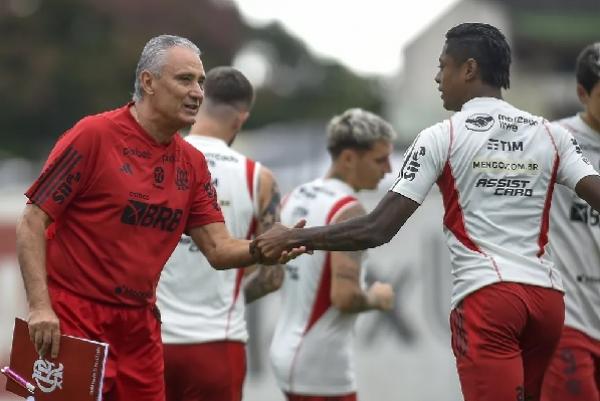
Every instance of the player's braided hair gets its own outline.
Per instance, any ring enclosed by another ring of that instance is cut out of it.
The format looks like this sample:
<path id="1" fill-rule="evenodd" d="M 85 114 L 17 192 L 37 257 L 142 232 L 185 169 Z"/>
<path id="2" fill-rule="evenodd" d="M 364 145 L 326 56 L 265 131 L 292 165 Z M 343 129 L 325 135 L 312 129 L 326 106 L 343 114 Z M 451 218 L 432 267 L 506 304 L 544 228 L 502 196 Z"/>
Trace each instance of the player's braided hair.
<path id="1" fill-rule="evenodd" d="M 590 94 L 595 85 L 600 81 L 600 42 L 596 42 L 585 47 L 578 56 L 576 64 L 576 75 L 577 83 L 583 86 L 587 93 Z"/>
<path id="2" fill-rule="evenodd" d="M 446 34 L 446 53 L 450 55 L 459 62 L 463 62 L 471 58 L 475 60 L 479 67 L 481 81 L 494 87 L 508 89 L 510 85 L 510 81 L 509 70 L 511 62 L 511 50 L 504 36 L 499 29 L 491 25 L 482 23 L 462 23 L 450 29 Z"/>

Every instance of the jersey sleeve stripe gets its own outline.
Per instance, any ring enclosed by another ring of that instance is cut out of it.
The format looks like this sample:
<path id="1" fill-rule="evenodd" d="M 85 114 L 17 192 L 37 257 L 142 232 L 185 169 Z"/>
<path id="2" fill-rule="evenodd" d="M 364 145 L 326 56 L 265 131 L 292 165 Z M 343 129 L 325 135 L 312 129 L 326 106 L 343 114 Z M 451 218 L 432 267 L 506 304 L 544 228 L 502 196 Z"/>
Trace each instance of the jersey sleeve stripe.
<path id="1" fill-rule="evenodd" d="M 48 183 L 48 182 L 59 167 L 59 165 L 62 165 L 65 159 L 68 158 L 73 148 L 72 146 L 69 146 L 58 158 L 49 165 L 47 169 L 42 172 L 40 177 L 29 190 L 26 195 L 31 198 L 37 193 L 41 191 Z"/>
<path id="2" fill-rule="evenodd" d="M 326 255 L 319 286 L 315 299 L 310 317 L 305 328 L 305 333 L 307 333 L 310 329 L 328 309 L 331 305 L 330 293 L 331 285 L 331 253 L 327 251 Z M 330 224 L 336 214 L 346 206 L 354 202 L 358 202 L 356 198 L 352 196 L 346 196 L 336 202 L 330 210 L 325 223 Z"/>
<path id="3" fill-rule="evenodd" d="M 552 143 L 555 150 L 555 155 L 551 177 L 548 185 L 546 197 L 543 210 L 540 228 L 540 234 L 538 240 L 539 250 L 537 254 L 538 258 L 542 257 L 545 252 L 545 248 L 548 242 L 549 218 L 554 188 L 556 181 L 560 159 L 557 147 L 553 136 L 545 122 L 544 127 Z"/>
<path id="4" fill-rule="evenodd" d="M 76 166 L 83 158 L 78 152 L 71 147 L 69 147 L 64 153 L 47 171 L 43 173 L 44 176 L 37 187 L 34 188 L 27 194 L 31 201 L 37 204 L 43 203 L 54 190 L 62 183 L 65 178 Z"/>
<path id="5" fill-rule="evenodd" d="M 356 198 L 352 196 L 347 196 L 343 198 L 336 202 L 329 212 L 326 219 L 326 224 L 330 224 L 338 213 L 344 208 L 354 202 L 358 202 Z"/>

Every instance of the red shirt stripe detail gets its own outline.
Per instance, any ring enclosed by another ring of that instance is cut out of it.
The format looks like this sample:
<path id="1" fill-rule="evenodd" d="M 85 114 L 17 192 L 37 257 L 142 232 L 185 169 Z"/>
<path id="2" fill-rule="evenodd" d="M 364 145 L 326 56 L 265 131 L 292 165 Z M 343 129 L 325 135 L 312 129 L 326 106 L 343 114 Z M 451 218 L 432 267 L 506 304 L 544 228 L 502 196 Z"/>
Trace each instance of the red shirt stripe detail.
<path id="1" fill-rule="evenodd" d="M 549 181 L 542 217 L 540 228 L 540 234 L 538 240 L 539 250 L 536 257 L 540 258 L 545 252 L 545 246 L 547 245 L 548 241 L 549 219 L 550 209 L 552 201 L 554 187 L 556 180 L 560 158 L 559 159 L 558 149 L 552 135 L 549 130 L 548 126 L 544 123 L 544 128 L 548 134 L 556 152 L 550 181 Z"/>
<path id="2" fill-rule="evenodd" d="M 464 215 L 458 199 L 458 193 L 455 180 L 452 171 L 449 160 L 453 143 L 454 135 L 452 122 L 450 119 L 450 138 L 448 150 L 448 158 L 441 175 L 437 182 L 443 197 L 443 201 L 445 212 L 443 223 L 454 235 L 459 241 L 469 249 L 476 252 L 481 252 L 479 248 L 472 240 L 467 233 L 464 220 Z"/>
<path id="3" fill-rule="evenodd" d="M 251 200 L 254 200 L 254 174 L 256 163 L 252 160 L 247 158 L 246 161 L 246 173 L 247 185 Z"/>
<path id="4" fill-rule="evenodd" d="M 47 199 L 65 179 L 68 175 L 83 158 L 72 146 L 69 146 L 56 162 L 54 162 L 50 168 L 43 173 L 42 177 L 37 185 L 29 191 L 28 195 L 33 203 L 40 204 L 44 203 Z"/>
<path id="5" fill-rule="evenodd" d="M 240 268 L 237 271 L 233 300 L 228 313 L 228 318 L 226 330 L 226 335 L 228 335 L 231 315 L 239 296 L 244 275 L 244 270 Z M 246 158 L 246 177 L 247 187 L 252 203 L 254 200 L 254 173 L 256 164 L 253 160 Z M 253 217 L 250 223 L 246 237 L 247 240 L 253 238 L 256 233 L 258 222 L 255 216 Z"/>
<path id="6" fill-rule="evenodd" d="M 306 326 L 305 333 L 307 333 L 310 329 L 329 308 L 331 305 L 331 299 L 330 295 L 331 289 L 331 253 L 327 252 L 319 286 L 315 299 L 310 317 Z M 326 224 L 330 224 L 334 217 L 342 208 L 350 203 L 355 202 L 356 198 L 352 196 L 347 196 L 336 202 L 327 215 Z"/>
<path id="7" fill-rule="evenodd" d="M 481 252 L 478 246 L 472 240 L 467 233 L 465 225 L 463 212 L 458 199 L 458 192 L 456 188 L 455 180 L 453 176 L 449 161 L 447 161 L 444 167 L 442 174 L 437 182 L 442 194 L 445 213 L 443 223 L 454 235 L 461 243 L 469 249 L 476 252 Z"/>

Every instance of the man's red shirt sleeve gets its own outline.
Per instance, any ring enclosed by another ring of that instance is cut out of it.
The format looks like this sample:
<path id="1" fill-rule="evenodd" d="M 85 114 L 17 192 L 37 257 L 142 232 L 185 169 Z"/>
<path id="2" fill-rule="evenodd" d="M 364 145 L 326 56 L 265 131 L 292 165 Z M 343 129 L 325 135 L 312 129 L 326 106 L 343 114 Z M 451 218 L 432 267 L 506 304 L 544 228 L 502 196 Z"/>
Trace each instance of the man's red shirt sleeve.
<path id="1" fill-rule="evenodd" d="M 39 177 L 25 193 L 29 200 L 43 210 L 54 220 L 61 215 L 76 196 L 84 189 L 89 178 L 90 159 L 94 157 L 95 136 L 84 119 L 60 137 L 50 154 Z"/>

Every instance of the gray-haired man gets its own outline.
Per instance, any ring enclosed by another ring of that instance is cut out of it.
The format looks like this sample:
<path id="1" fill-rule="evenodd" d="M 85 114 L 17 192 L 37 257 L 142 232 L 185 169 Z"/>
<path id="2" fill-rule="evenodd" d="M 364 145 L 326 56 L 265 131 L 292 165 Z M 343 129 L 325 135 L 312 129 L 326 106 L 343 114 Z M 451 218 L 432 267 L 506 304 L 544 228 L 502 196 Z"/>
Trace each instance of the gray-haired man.
<path id="1" fill-rule="evenodd" d="M 188 232 L 199 248 L 215 268 L 247 266 L 257 262 L 248 252 L 249 242 L 232 238 L 226 229 L 203 154 L 177 136 L 177 130 L 193 123 L 203 97 L 204 70 L 198 48 L 189 40 L 175 36 L 163 35 L 152 39 L 144 47 L 137 69 L 133 102 L 114 110 L 84 118 L 62 136 L 52 151 L 41 175 L 26 193 L 30 200 L 17 227 L 17 250 L 29 304 L 29 328 L 31 338 L 40 354 L 58 355 L 60 333 L 67 334 L 109 343 L 110 349 L 103 386 L 104 400 L 164 401 L 163 361 L 158 314 L 154 306 L 156 285 L 162 268 L 184 231 Z"/>

